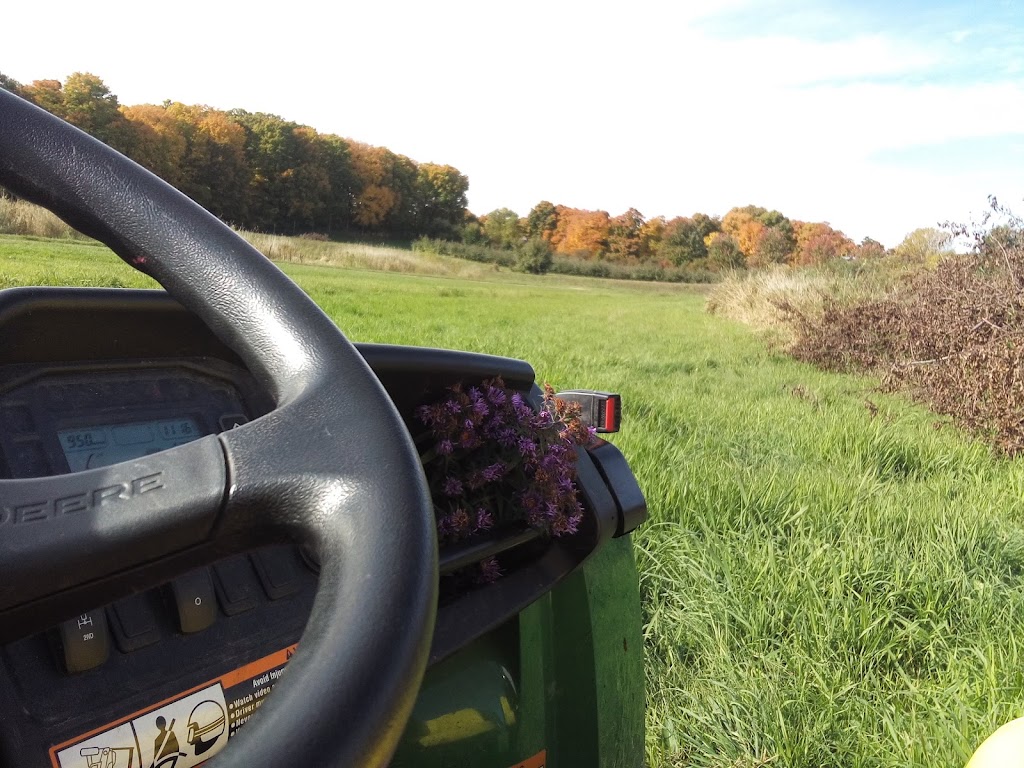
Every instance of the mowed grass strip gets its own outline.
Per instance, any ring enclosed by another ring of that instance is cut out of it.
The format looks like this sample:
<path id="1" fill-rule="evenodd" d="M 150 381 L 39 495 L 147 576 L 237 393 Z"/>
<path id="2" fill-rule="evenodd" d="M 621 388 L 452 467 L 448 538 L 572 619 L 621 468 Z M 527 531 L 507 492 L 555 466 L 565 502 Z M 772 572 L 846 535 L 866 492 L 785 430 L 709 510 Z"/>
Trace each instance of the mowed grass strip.
<path id="1" fill-rule="evenodd" d="M 929 412 L 876 392 L 873 380 L 822 373 L 772 352 L 740 325 L 704 313 L 702 296 L 679 288 L 520 276 L 481 281 L 289 265 L 283 266 L 354 340 L 446 346 L 528 359 L 543 379 L 559 387 L 585 386 L 623 392 L 624 431 L 614 439 L 630 459 L 650 504 L 651 520 L 634 536 L 641 575 L 648 689 L 647 755 L 650 766 L 906 766 L 963 765 L 977 744 L 1003 722 L 1024 714 L 1024 471 L 1020 462 L 994 458 L 986 448 L 959 435 Z M 95 246 L 0 238 L 0 283 L 149 284 Z"/>

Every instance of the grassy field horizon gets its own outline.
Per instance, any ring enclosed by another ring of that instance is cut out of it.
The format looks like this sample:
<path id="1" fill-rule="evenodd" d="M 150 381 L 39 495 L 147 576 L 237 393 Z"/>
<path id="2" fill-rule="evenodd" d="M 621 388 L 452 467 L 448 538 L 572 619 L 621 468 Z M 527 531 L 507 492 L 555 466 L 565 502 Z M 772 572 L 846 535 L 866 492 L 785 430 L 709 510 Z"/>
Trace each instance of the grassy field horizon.
<path id="1" fill-rule="evenodd" d="M 705 313 L 703 292 L 681 286 L 482 271 L 474 275 L 386 272 L 282 262 L 282 269 L 300 284 L 353 340 L 450 347 L 527 359 L 556 388 L 589 387 L 623 393 L 623 431 L 612 438 L 628 458 L 648 499 L 651 519 L 634 535 L 643 601 L 647 687 L 647 759 L 650 766 L 962 766 L 979 743 L 1000 725 L 1024 714 L 1024 611 L 1024 466 L 955 431 L 943 419 L 899 397 L 881 394 L 872 378 L 824 373 L 768 347 L 744 325 Z M 28 284 L 154 285 L 99 247 L 83 241 L 0 238 L 0 287 Z"/>

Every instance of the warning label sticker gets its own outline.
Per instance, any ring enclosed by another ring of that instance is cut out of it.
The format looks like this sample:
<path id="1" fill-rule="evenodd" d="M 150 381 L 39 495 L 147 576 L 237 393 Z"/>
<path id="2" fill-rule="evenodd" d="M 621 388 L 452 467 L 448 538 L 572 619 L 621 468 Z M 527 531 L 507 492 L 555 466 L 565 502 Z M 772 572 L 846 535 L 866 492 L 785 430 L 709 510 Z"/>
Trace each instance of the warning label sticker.
<path id="1" fill-rule="evenodd" d="M 546 750 L 542 750 L 542 751 L 528 759 L 517 764 L 510 768 L 545 768 L 547 761 L 546 754 Z"/>
<path id="2" fill-rule="evenodd" d="M 218 753 L 260 706 L 281 675 L 297 646 L 291 646 L 224 675 L 201 686 L 51 748 L 50 755 L 53 768 L 190 768 L 200 765 Z"/>

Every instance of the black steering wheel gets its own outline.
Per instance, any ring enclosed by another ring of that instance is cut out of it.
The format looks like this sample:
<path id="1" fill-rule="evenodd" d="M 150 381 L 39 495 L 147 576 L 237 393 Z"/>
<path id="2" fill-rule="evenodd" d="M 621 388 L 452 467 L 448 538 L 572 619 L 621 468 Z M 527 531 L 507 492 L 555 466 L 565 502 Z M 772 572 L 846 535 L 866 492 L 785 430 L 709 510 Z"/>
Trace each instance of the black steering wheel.
<path id="1" fill-rule="evenodd" d="M 100 469 L 47 478 L 0 480 L 0 502 L 7 518 L 0 534 L 0 626 L 34 632 L 74 614 L 71 597 L 103 594 L 108 600 L 166 579 L 167 563 L 187 552 L 237 553 L 263 541 L 287 539 L 312 548 L 322 564 L 318 592 L 299 648 L 269 699 L 211 766 L 383 766 L 389 761 L 415 701 L 428 656 L 437 600 L 437 548 L 431 504 L 420 461 L 404 424 L 377 378 L 331 320 L 282 272 L 212 215 L 152 174 L 86 134 L 0 88 L 0 185 L 53 211 L 76 228 L 104 242 L 130 264 L 153 277 L 239 355 L 276 401 L 276 410 L 244 426 L 157 454 Z"/>

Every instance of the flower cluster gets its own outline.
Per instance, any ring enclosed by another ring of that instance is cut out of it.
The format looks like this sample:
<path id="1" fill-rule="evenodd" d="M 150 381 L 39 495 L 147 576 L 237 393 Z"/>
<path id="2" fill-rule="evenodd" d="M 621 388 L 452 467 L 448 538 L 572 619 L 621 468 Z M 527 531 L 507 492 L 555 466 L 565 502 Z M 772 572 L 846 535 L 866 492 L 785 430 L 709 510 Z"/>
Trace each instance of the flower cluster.
<path id="1" fill-rule="evenodd" d="M 536 411 L 520 392 L 507 388 L 499 377 L 468 388 L 455 384 L 441 401 L 419 407 L 415 415 L 428 429 L 422 440 L 422 458 L 434 501 L 439 540 L 443 543 L 455 542 L 498 526 L 521 522 L 553 536 L 575 533 L 584 515 L 576 490 L 576 445 L 585 445 L 593 438 L 594 430 L 581 423 L 579 405 L 558 400 L 550 387 L 545 387 L 544 407 Z M 482 571 L 492 579 L 497 576 L 496 563 L 485 563 Z"/>

